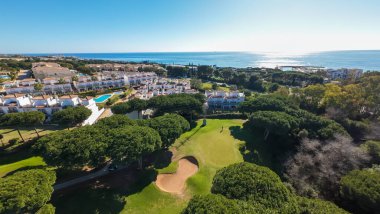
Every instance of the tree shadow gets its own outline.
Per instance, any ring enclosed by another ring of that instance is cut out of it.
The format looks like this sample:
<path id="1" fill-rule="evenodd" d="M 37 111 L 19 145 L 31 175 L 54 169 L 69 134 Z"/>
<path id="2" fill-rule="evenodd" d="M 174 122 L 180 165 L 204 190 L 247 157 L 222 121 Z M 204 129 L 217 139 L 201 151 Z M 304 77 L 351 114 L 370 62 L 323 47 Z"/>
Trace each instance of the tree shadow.
<path id="1" fill-rule="evenodd" d="M 62 214 L 71 213 L 104 213 L 109 214 L 120 213 L 126 205 L 126 201 L 125 198 L 130 195 L 140 192 L 146 187 L 156 180 L 157 175 L 157 171 L 153 169 L 138 170 L 134 167 L 130 167 L 107 175 L 87 183 L 83 184 L 79 184 L 71 188 L 60 191 L 54 192 L 52 199 L 52 203 L 56 208 L 56 214 L 64 213 Z"/>
<path id="2" fill-rule="evenodd" d="M 31 148 L 29 147 L 30 148 L 25 147 L 25 148 L 17 152 L 8 154 L 0 154 L 0 165 L 4 165 L 9 164 L 23 160 L 32 157 L 36 155 L 31 152 Z"/>
<path id="3" fill-rule="evenodd" d="M 153 163 L 153 167 L 156 169 L 162 169 L 170 165 L 172 157 L 173 157 L 173 153 L 171 151 L 167 150 L 159 150 L 157 151 L 156 151 L 149 157 L 148 162 L 149 162 Z"/>
<path id="4" fill-rule="evenodd" d="M 10 172 L 5 175 L 4 177 L 10 176 L 20 171 L 30 170 L 35 169 L 45 169 L 48 167 L 44 166 L 25 166 L 27 167 L 23 167 Z"/>
<path id="5" fill-rule="evenodd" d="M 56 214 L 63 213 L 61 214 L 72 213 L 72 214 L 79 213 L 77 214 L 86 213 L 100 213 L 113 214 L 119 213 L 123 208 L 125 204 L 123 197 L 119 194 L 115 193 L 112 189 L 105 189 L 89 188 L 74 193 L 69 195 L 60 195 L 54 194 L 53 197 L 52 202 L 56 209 Z"/>
<path id="6" fill-rule="evenodd" d="M 243 157 L 244 161 L 253 163 L 259 165 L 265 166 L 276 172 L 277 174 L 281 175 L 282 169 L 282 165 L 283 159 L 281 158 L 283 151 L 280 150 L 274 145 L 270 142 L 273 139 L 264 140 L 264 132 L 259 130 L 254 130 L 247 127 L 231 126 L 229 129 L 233 137 L 241 141 L 245 141 L 245 144 L 241 145 L 239 149 Z"/>
<path id="7" fill-rule="evenodd" d="M 201 131 L 199 130 L 205 126 L 199 126 L 199 128 L 198 128 L 193 132 L 195 133 L 193 133 L 189 136 L 185 138 L 185 139 L 178 143 L 180 144 L 179 145 L 174 147 L 177 149 L 192 138 L 195 134 L 197 134 L 198 131 Z"/>

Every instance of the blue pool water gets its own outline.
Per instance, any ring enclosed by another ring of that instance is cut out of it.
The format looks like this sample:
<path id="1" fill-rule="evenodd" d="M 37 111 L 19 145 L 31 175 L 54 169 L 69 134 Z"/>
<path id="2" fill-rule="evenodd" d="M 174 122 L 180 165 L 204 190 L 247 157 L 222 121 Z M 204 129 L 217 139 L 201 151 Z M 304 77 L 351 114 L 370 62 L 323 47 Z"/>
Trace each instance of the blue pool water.
<path id="1" fill-rule="evenodd" d="M 0 79 L 9 79 L 11 78 L 7 75 L 0 75 Z"/>
<path id="2" fill-rule="evenodd" d="M 106 95 L 102 95 L 100 96 L 95 98 L 94 101 L 97 103 L 103 103 L 104 102 L 112 96 L 111 94 L 104 94 Z"/>

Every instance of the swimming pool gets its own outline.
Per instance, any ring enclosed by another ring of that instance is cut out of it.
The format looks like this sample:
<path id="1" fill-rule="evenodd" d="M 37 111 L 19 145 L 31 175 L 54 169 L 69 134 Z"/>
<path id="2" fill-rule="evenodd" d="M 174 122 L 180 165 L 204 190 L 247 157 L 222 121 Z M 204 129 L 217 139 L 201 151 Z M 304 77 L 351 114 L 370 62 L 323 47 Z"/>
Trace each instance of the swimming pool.
<path id="1" fill-rule="evenodd" d="M 112 96 L 112 94 L 106 94 L 102 95 L 98 97 L 94 98 L 94 101 L 97 103 L 103 103 L 104 102 Z"/>
<path id="2" fill-rule="evenodd" d="M 10 76 L 6 75 L 0 75 L 0 79 L 10 79 Z"/>

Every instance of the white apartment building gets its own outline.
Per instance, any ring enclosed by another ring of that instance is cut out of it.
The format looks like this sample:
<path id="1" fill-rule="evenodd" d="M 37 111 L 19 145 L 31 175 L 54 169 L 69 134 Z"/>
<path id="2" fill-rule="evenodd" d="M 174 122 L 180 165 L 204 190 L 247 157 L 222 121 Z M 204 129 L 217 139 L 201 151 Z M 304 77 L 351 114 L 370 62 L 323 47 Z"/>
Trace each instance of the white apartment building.
<path id="1" fill-rule="evenodd" d="M 122 87 L 126 85 L 129 85 L 128 77 L 125 72 L 103 72 L 93 76 L 79 76 L 78 81 L 74 82 L 74 87 L 79 91 L 97 90 L 102 89 L 120 87 Z"/>
<path id="2" fill-rule="evenodd" d="M 344 80 L 350 78 L 358 79 L 359 78 L 363 75 L 363 70 L 361 69 L 351 69 L 343 68 L 341 69 L 328 69 L 327 72 L 327 76 L 332 80 L 337 80 L 339 79 Z"/>
<path id="3" fill-rule="evenodd" d="M 163 79 L 158 79 L 155 81 L 145 81 L 141 83 L 142 85 L 137 89 L 138 93 L 134 96 L 141 99 L 149 99 L 155 96 L 166 95 L 174 94 L 187 93 L 191 94 L 198 93 L 196 90 L 191 89 L 190 80 L 173 79 L 161 78 Z"/>
<path id="4" fill-rule="evenodd" d="M 37 82 L 36 83 L 35 79 L 29 78 L 27 79 L 11 81 L 7 81 L 3 83 L 3 85 L 7 94 L 24 93 L 32 93 L 36 90 L 34 90 L 34 86 Z"/>
<path id="5" fill-rule="evenodd" d="M 235 110 L 240 104 L 242 102 L 246 99 L 244 93 L 241 93 L 237 91 L 232 92 L 218 91 L 207 91 L 206 90 L 205 95 L 207 99 L 207 102 L 209 109 L 220 110 Z"/>
<path id="6" fill-rule="evenodd" d="M 60 97 L 48 95 L 38 96 L 32 96 L 24 94 L 13 94 L 11 95 L 0 96 L 0 114 L 4 114 L 17 112 L 21 112 L 40 111 L 46 114 L 47 117 L 51 117 L 54 112 L 64 109 L 63 108 L 79 106 L 82 105 L 91 110 L 92 113 L 88 119 L 84 121 L 82 125 L 87 125 L 95 123 L 96 119 L 104 112 L 104 108 L 99 110 L 93 98 L 92 97 L 88 97 L 81 99 L 76 95 L 69 95 Z"/>
<path id="7" fill-rule="evenodd" d="M 37 81 L 33 79 L 28 79 L 12 81 L 7 81 L 2 84 L 7 94 L 15 94 L 17 93 L 30 94 L 38 92 L 34 88 L 35 84 L 39 83 L 43 84 L 43 89 L 38 93 L 42 92 L 46 94 L 63 94 L 73 92 L 75 89 L 81 92 L 83 91 L 94 90 L 122 87 L 128 85 L 135 85 L 148 82 L 152 82 L 157 80 L 157 75 L 152 72 L 125 72 L 114 71 L 110 72 L 104 72 L 98 73 L 94 76 L 79 76 L 77 81 L 72 81 L 72 77 L 62 77 L 58 78 L 52 77 L 47 77 L 43 79 Z"/>

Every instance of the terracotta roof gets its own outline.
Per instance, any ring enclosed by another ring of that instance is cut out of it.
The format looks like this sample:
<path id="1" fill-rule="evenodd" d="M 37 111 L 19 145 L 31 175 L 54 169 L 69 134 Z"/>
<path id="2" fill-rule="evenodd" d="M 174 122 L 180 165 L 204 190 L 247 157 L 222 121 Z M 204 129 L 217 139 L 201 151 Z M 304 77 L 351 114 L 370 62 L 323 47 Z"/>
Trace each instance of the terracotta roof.
<path id="1" fill-rule="evenodd" d="M 43 81 L 48 80 L 59 80 L 56 78 L 51 77 L 47 77 L 43 79 Z"/>
<path id="2" fill-rule="evenodd" d="M 14 81 L 5 81 L 1 84 L 14 84 L 16 82 Z"/>
<path id="3" fill-rule="evenodd" d="M 53 96 L 47 95 L 41 95 L 43 96 L 38 96 L 31 98 L 34 100 L 46 100 L 52 97 Z"/>
<path id="4" fill-rule="evenodd" d="M 79 96 L 77 95 L 66 95 L 58 98 L 63 99 L 71 99 L 76 98 Z"/>

